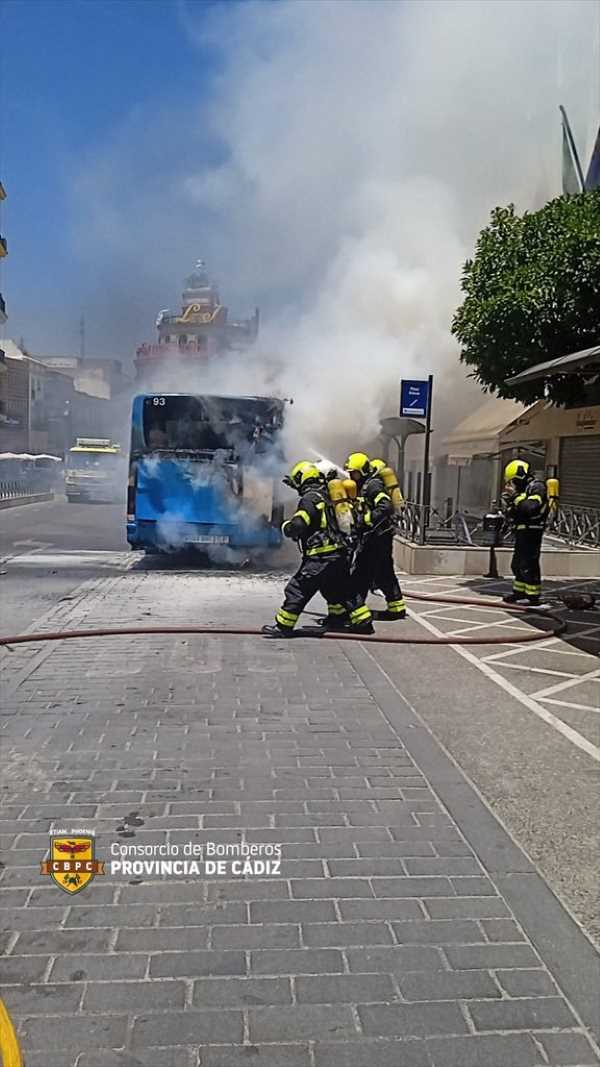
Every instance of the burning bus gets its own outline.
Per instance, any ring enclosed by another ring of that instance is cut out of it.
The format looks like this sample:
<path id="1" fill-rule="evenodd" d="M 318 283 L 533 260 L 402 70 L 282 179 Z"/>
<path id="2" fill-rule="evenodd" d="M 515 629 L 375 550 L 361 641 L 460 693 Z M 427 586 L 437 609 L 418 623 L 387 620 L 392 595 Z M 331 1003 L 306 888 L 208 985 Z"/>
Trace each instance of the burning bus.
<path id="1" fill-rule="evenodd" d="M 280 546 L 283 509 L 277 492 L 284 462 L 281 439 L 286 401 L 271 397 L 194 395 L 175 393 L 137 395 L 133 400 L 127 510 L 127 539 L 132 548 L 148 552 L 171 551 L 192 547 L 228 546 L 232 548 L 271 548 Z"/>

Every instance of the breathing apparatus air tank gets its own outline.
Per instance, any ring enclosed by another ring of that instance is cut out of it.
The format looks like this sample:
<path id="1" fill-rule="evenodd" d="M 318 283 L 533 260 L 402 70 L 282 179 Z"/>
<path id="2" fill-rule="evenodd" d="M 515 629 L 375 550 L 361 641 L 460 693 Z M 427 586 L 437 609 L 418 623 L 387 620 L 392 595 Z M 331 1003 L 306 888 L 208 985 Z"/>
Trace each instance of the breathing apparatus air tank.
<path id="1" fill-rule="evenodd" d="M 383 482 L 384 486 L 390 497 L 396 514 L 400 514 L 404 508 L 405 504 L 398 482 L 397 475 L 389 465 L 378 466 L 381 461 L 377 461 L 377 473 Z"/>
<path id="2" fill-rule="evenodd" d="M 559 504 L 559 483 L 558 479 L 554 477 L 551 477 L 546 480 L 546 486 L 548 501 L 549 512 L 553 514 L 557 512 Z"/>
<path id="3" fill-rule="evenodd" d="M 335 513 L 337 524 L 341 532 L 349 536 L 352 530 L 353 517 L 352 512 L 352 506 L 347 493 L 344 480 L 340 479 L 330 479 L 327 484 L 330 499 L 334 506 Z"/>

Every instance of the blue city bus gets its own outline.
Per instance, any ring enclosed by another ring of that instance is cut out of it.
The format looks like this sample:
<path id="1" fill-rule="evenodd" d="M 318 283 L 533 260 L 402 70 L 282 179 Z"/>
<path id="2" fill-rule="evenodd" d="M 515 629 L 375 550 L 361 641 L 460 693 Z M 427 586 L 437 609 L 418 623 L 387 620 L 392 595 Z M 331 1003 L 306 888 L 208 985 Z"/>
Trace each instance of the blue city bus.
<path id="1" fill-rule="evenodd" d="M 132 548 L 149 552 L 172 551 L 193 546 L 210 551 L 210 546 L 227 546 L 231 548 L 278 547 L 282 539 L 280 528 L 284 513 L 278 492 L 284 461 L 281 438 L 286 401 L 270 397 L 193 395 L 160 393 L 137 396 L 133 399 L 127 506 L 127 539 Z"/>

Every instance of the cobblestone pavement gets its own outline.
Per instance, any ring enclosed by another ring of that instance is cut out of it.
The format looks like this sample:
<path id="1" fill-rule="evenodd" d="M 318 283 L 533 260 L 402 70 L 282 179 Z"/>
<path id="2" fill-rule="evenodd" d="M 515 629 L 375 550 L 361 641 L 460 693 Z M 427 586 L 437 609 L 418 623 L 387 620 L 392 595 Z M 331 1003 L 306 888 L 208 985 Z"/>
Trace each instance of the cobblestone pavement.
<path id="1" fill-rule="evenodd" d="M 0 981 L 30 1067 L 447 1067 L 588 1067 L 599 1063 L 598 954 L 538 872 L 424 723 L 425 699 L 405 695 L 379 648 L 333 641 L 267 642 L 252 638 L 127 637 L 15 648 L 3 655 L 1 837 L 3 868 L 0 874 Z M 271 617 L 281 582 L 250 575 L 200 575 L 134 569 L 121 576 L 92 582 L 42 620 L 43 628 L 182 621 L 254 626 Z M 282 844 L 281 870 L 268 877 L 159 878 L 108 873 L 72 897 L 39 874 L 51 828 L 93 827 L 99 858 L 109 862 L 114 845 Z M 481 672 L 450 649 L 435 649 L 432 674 L 446 668 L 444 700 L 451 711 Z M 395 655 L 398 674 L 423 672 L 423 650 L 406 648 Z M 567 757 L 594 769 L 592 758 L 560 736 Z M 518 703 L 503 690 L 507 710 Z"/>

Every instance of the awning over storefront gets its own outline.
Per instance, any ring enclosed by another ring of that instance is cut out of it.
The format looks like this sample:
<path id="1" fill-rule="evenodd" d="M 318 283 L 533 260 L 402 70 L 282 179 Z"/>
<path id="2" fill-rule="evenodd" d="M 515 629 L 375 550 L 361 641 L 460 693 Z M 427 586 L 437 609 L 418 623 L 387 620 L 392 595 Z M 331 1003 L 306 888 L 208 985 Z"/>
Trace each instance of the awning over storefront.
<path id="1" fill-rule="evenodd" d="M 600 345 L 536 365 L 507 380 L 505 384 L 516 385 L 522 384 L 532 381 L 562 375 L 568 375 L 587 370 L 593 371 L 597 368 L 600 373 Z"/>
<path id="2" fill-rule="evenodd" d="M 527 410 L 523 405 L 511 400 L 496 397 L 488 400 L 475 411 L 462 420 L 441 442 L 441 452 L 447 454 L 447 463 L 452 466 L 465 466 L 476 456 L 485 456 L 496 455 L 499 451 L 499 442 L 501 433 L 506 427 Z"/>
<path id="3" fill-rule="evenodd" d="M 571 409 L 556 407 L 550 401 L 541 400 L 518 416 L 502 430 L 499 436 L 500 450 L 532 442 L 547 441 L 573 435 L 600 435 L 600 405 Z"/>

